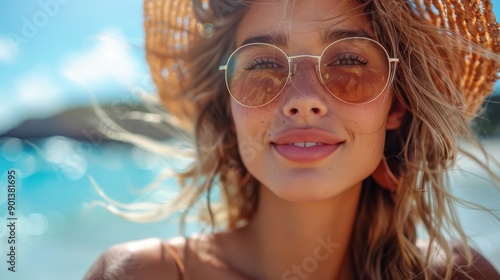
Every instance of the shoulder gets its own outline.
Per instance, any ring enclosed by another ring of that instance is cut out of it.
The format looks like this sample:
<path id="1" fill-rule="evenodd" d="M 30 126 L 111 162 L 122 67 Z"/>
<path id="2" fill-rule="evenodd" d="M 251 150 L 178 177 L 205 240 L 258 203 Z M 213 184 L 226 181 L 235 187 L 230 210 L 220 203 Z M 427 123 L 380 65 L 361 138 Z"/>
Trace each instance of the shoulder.
<path id="1" fill-rule="evenodd" d="M 464 246 L 460 244 L 450 244 L 452 247 L 452 254 L 454 266 L 451 279 L 456 280 L 467 279 L 467 280 L 471 279 L 478 280 L 482 279 L 487 280 L 500 280 L 500 274 L 492 264 L 479 252 L 471 247 L 472 261 L 469 265 Z M 446 266 L 444 256 L 437 254 L 434 258 L 433 265 L 440 275 L 444 276 L 446 272 Z M 429 243 L 425 241 L 421 241 L 416 244 L 425 255 L 427 251 Z"/>
<path id="2" fill-rule="evenodd" d="M 500 280 L 500 274 L 492 264 L 482 255 L 475 249 L 471 248 L 472 256 L 472 262 L 470 266 L 468 263 L 463 246 L 458 245 L 453 247 L 453 254 L 456 271 L 453 279 L 475 279 L 496 280 Z M 460 272 L 461 269 L 464 272 Z"/>
<path id="3" fill-rule="evenodd" d="M 106 280 L 113 280 L 118 279 L 122 280 L 135 279 L 155 280 L 158 279 L 179 279 L 179 270 L 176 260 L 168 246 L 174 247 L 176 252 L 181 251 L 180 248 L 184 246 L 181 239 L 177 239 L 167 242 L 155 238 L 147 239 L 129 242 L 113 246 L 102 254 L 96 261 L 84 277 L 85 280 L 95 280 L 99 279 Z"/>

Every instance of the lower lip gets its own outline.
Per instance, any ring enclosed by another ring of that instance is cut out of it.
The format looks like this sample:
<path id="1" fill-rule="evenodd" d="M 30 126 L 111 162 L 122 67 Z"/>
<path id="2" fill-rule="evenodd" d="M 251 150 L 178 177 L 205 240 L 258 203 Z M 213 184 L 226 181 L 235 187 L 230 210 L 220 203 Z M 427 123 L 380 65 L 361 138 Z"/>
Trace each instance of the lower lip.
<path id="1" fill-rule="evenodd" d="M 273 144 L 274 149 L 283 157 L 288 160 L 299 163 L 307 163 L 319 161 L 327 157 L 335 151 L 340 145 L 341 143 L 333 145 L 320 145 L 309 147 L 301 147 L 293 145 L 279 145 Z"/>

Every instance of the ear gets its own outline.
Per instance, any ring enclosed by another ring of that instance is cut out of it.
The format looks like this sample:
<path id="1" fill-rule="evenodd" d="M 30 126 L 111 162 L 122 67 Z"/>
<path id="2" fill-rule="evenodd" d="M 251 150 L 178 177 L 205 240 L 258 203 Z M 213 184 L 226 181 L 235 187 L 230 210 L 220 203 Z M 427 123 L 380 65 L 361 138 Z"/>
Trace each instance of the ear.
<path id="1" fill-rule="evenodd" d="M 406 112 L 406 108 L 400 103 L 398 99 L 395 98 L 389 112 L 386 122 L 386 130 L 394 130 L 398 129 L 401 125 Z"/>

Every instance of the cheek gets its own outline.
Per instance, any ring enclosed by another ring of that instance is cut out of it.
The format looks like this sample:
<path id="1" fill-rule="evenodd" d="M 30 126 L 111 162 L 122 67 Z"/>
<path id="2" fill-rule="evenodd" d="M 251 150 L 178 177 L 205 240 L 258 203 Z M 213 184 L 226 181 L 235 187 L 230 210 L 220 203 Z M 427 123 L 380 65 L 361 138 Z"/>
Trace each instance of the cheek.
<path id="1" fill-rule="evenodd" d="M 338 116 L 344 130 L 347 134 L 350 143 L 349 147 L 346 151 L 352 158 L 356 158 L 358 162 L 364 162 L 366 165 L 366 170 L 372 170 L 373 166 L 377 165 L 384 150 L 386 133 L 386 128 L 387 114 L 389 110 L 389 105 L 381 102 L 372 102 L 375 104 L 361 105 L 345 109 L 343 108 L 337 111 Z"/>
<path id="2" fill-rule="evenodd" d="M 256 130 L 259 126 L 264 120 L 261 115 L 257 115 L 255 111 L 252 112 L 254 109 L 242 107 L 241 105 L 237 104 L 232 104 L 231 110 L 236 129 L 238 137 L 239 142 L 243 139 L 240 137 L 247 137 L 251 135 L 256 135 Z"/>
<path id="3" fill-rule="evenodd" d="M 285 130 L 286 126 L 289 122 L 286 118 L 279 114 L 279 108 L 270 104 L 260 108 L 246 108 L 233 101 L 231 102 L 231 110 L 235 126 L 239 152 L 245 166 L 251 171 L 255 171 L 262 167 L 265 161 L 265 154 L 270 152 L 271 147 L 270 143 L 272 136 Z"/>
<path id="4" fill-rule="evenodd" d="M 259 152 L 263 150 L 268 142 L 270 137 L 272 134 L 271 124 L 272 116 L 265 110 L 257 108 L 246 108 L 234 102 L 231 105 L 231 111 L 235 125 L 239 151 L 243 161 L 247 163 L 251 162 L 255 159 Z"/>
<path id="5" fill-rule="evenodd" d="M 370 134 L 384 132 L 384 134 L 386 130 L 387 114 L 388 116 L 389 105 L 381 102 L 375 102 L 365 105 L 360 105 L 346 106 L 337 110 L 337 116 L 341 121 L 345 129 L 352 134 Z"/>
<path id="6" fill-rule="evenodd" d="M 280 116 L 275 112 L 279 112 L 277 108 L 269 104 L 261 108 L 247 108 L 240 105 L 233 101 L 231 102 L 231 110 L 235 125 L 239 141 L 243 140 L 239 136 L 249 137 L 255 141 L 259 141 L 263 143 L 267 143 L 272 135 L 283 130 L 287 122 L 285 118 Z"/>

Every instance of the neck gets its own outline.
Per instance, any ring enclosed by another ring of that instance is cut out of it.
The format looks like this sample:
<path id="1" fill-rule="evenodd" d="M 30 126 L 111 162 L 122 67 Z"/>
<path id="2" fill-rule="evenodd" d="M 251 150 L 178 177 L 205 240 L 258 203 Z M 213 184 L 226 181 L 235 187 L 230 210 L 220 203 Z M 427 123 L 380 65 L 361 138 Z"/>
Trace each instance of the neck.
<path id="1" fill-rule="evenodd" d="M 350 270 L 350 263 L 349 246 L 361 189 L 361 183 L 328 200 L 307 202 L 291 202 L 283 200 L 262 186 L 260 191 L 259 206 L 250 224 L 235 232 L 241 249 L 248 253 L 239 260 L 235 260 L 234 266 L 253 279 L 342 279 L 347 278 L 344 274 Z"/>

